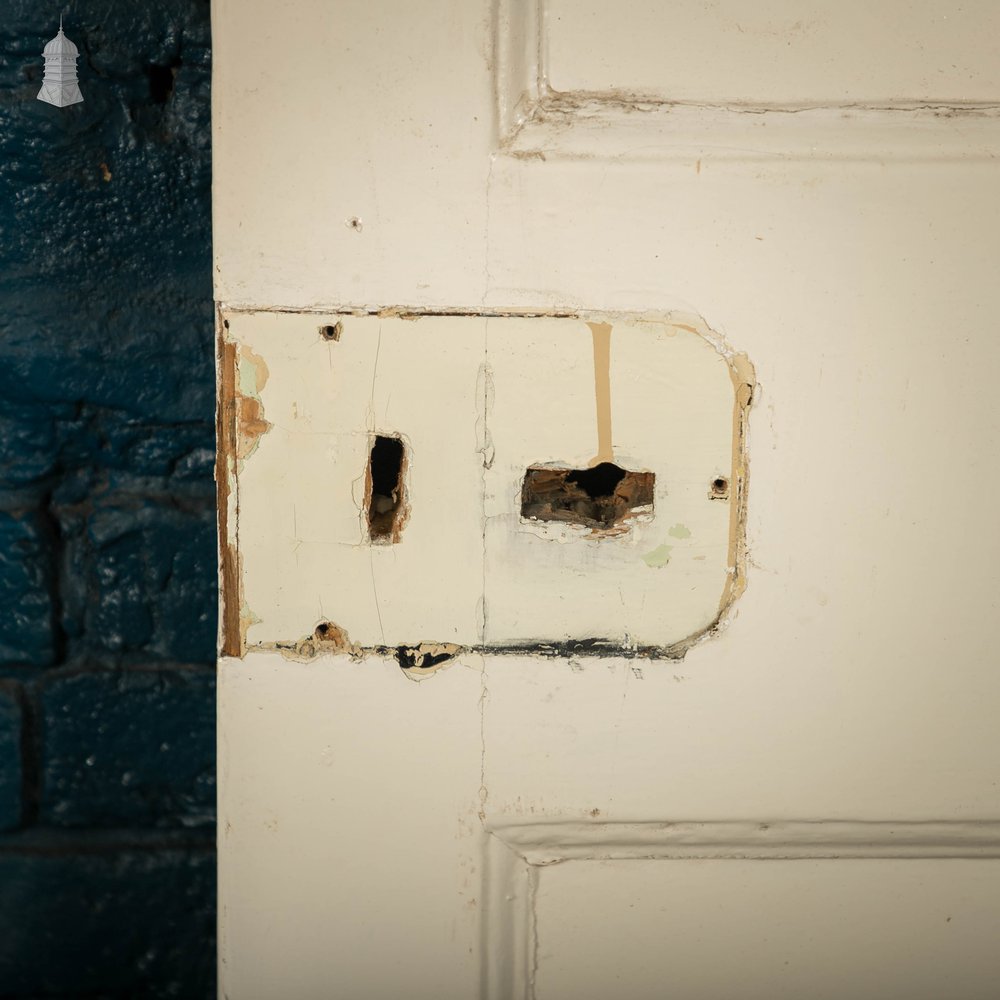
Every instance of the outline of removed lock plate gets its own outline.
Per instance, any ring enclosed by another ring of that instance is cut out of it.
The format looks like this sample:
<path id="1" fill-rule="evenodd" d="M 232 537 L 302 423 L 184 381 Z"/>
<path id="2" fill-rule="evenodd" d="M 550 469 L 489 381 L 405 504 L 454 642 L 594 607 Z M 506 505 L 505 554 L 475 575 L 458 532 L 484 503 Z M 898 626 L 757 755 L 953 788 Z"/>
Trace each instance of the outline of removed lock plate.
<path id="1" fill-rule="evenodd" d="M 462 651 L 570 656 L 602 655 L 676 659 L 723 627 L 746 583 L 747 419 L 755 388 L 754 370 L 696 315 L 411 313 L 387 311 L 325 313 L 219 312 L 218 478 L 222 575 L 220 643 L 224 656 L 275 648 L 290 656 L 394 654 L 406 670 L 432 672 Z M 399 440 L 391 476 L 378 468 L 375 441 Z"/>

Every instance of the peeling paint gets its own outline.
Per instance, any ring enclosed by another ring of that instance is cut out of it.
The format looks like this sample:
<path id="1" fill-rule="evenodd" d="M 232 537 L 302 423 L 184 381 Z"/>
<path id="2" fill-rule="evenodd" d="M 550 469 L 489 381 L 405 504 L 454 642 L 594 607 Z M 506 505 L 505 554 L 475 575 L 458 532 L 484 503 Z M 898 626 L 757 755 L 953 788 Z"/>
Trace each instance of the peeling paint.
<path id="1" fill-rule="evenodd" d="M 224 319 L 218 326 L 217 378 L 218 386 L 216 479 L 219 498 L 218 506 L 220 569 L 220 604 L 219 647 L 223 655 L 242 656 L 246 650 L 248 628 L 261 620 L 244 602 L 242 592 L 242 562 L 238 542 L 239 505 L 238 500 L 238 473 L 243 463 L 255 451 L 260 436 L 272 426 L 264 419 L 260 393 L 267 381 L 269 373 L 265 361 L 247 346 L 238 347 L 227 337 L 228 321 Z"/>
<path id="2" fill-rule="evenodd" d="M 270 429 L 271 424 L 265 419 L 261 393 L 268 379 L 269 373 L 265 360 L 244 344 L 240 349 L 237 362 L 238 372 L 237 419 L 237 458 L 241 463 L 247 460 L 256 450 L 259 445 L 260 439 Z"/>
<path id="3" fill-rule="evenodd" d="M 449 657 L 463 651 L 495 655 L 616 656 L 670 659 L 681 658 L 688 649 L 713 636 L 726 624 L 728 613 L 745 586 L 746 545 L 744 531 L 748 472 L 746 458 L 747 412 L 753 400 L 755 385 L 752 366 L 744 356 L 738 355 L 697 315 L 686 313 L 614 314 L 572 313 L 556 310 L 542 312 L 507 310 L 483 313 L 477 310 L 419 311 L 403 306 L 387 308 L 355 308 L 330 312 L 275 310 L 293 316 L 318 316 L 317 325 L 311 325 L 311 337 L 327 326 L 349 327 L 352 316 L 418 321 L 435 316 L 511 319 L 574 319 L 587 325 L 594 340 L 594 403 L 598 416 L 598 457 L 607 452 L 611 441 L 610 422 L 601 420 L 601 415 L 611 409 L 610 379 L 604 378 L 605 393 L 601 392 L 602 372 L 607 375 L 610 359 L 610 335 L 618 322 L 632 329 L 648 326 L 652 335 L 673 339 L 686 332 L 706 341 L 724 361 L 733 387 L 731 454 L 729 463 L 717 448 L 713 461 L 717 466 L 704 469 L 706 493 L 714 480 L 725 479 L 728 489 L 725 496 L 710 494 L 714 501 L 728 504 L 729 537 L 728 548 L 708 557 L 712 565 L 727 567 L 716 594 L 717 612 L 705 616 L 712 619 L 685 638 L 657 645 L 632 641 L 628 628 L 608 630 L 603 637 L 573 639 L 566 643 L 546 641 L 546 629 L 515 631 L 510 640 L 483 641 L 488 632 L 481 628 L 459 633 L 458 638 L 470 640 L 454 646 Z M 237 543 L 239 531 L 238 474 L 271 425 L 264 417 L 261 395 L 269 376 L 266 356 L 276 364 L 281 353 L 271 332 L 264 340 L 252 339 L 248 348 L 241 332 L 238 343 L 231 342 L 228 334 L 221 335 L 220 358 L 220 469 L 228 468 L 227 518 L 220 512 L 220 536 Z M 364 643 L 354 643 L 345 638 L 318 639 L 314 634 L 297 641 L 286 641 L 277 636 L 263 636 L 259 628 L 250 633 L 256 640 L 247 643 L 247 628 L 260 620 L 242 597 L 242 567 L 234 549 L 227 558 L 223 549 L 223 648 L 226 655 L 242 655 L 246 648 L 279 650 L 292 658 L 310 658 L 322 654 L 344 654 L 358 658 L 374 654 L 395 656 L 402 650 L 407 670 L 432 671 L 439 665 L 426 660 L 424 647 L 438 647 L 437 642 L 398 646 L 399 634 L 378 636 L 380 623 L 354 624 L 365 633 Z M 487 476 L 498 469 L 490 422 L 498 418 L 490 405 L 497 361 L 491 354 L 477 363 L 478 407 L 474 441 L 491 490 L 496 488 Z M 643 539 L 643 532 L 653 515 L 637 511 L 637 517 L 612 545 L 623 545 L 623 539 L 631 538 L 640 548 L 627 554 L 630 560 L 640 559 L 651 569 L 679 563 L 663 536 Z M 538 524 L 534 530 L 522 519 L 527 534 L 563 541 L 581 540 L 602 548 L 583 560 L 605 560 L 596 553 L 606 549 L 600 524 L 596 532 L 573 524 Z M 698 522 L 682 515 L 675 523 L 668 522 L 660 529 L 671 539 L 692 538 L 692 529 Z M 700 552 L 695 556 L 685 547 L 687 566 L 705 565 L 704 530 L 696 527 Z M 360 488 L 354 498 L 364 519 L 370 495 L 362 501 Z M 366 434 L 376 434 L 374 414 L 370 414 Z M 542 462 L 538 469 L 557 469 L 557 463 Z M 346 330 L 351 345 L 361 343 Z M 220 478 L 220 504 L 226 491 Z M 556 561 L 580 557 L 556 555 Z M 258 485 L 257 523 L 261 513 Z M 265 618 L 271 620 L 265 600 Z M 585 469 L 589 460 L 580 454 Z M 257 316 L 272 315 L 255 310 Z M 716 540 L 723 546 L 725 535 Z M 438 649 L 429 656 L 448 651 Z M 481 615 L 487 613 L 483 600 Z M 602 421 L 608 430 L 601 431 Z"/>
<path id="4" fill-rule="evenodd" d="M 414 680 L 424 679 L 450 664 L 465 648 L 458 644 L 445 642 L 422 642 L 411 645 L 405 644 L 393 647 L 383 645 L 363 646 L 353 642 L 345 628 L 328 621 L 321 621 L 310 634 L 296 641 L 257 644 L 254 648 L 276 650 L 288 659 L 300 662 L 309 662 L 322 655 L 346 656 L 357 662 L 371 656 L 382 658 L 391 656 L 397 660 L 405 675 Z"/>
<path id="5" fill-rule="evenodd" d="M 320 621 L 311 633 L 297 640 L 256 644 L 255 649 L 273 649 L 282 654 L 285 658 L 299 662 L 308 662 L 321 655 L 344 655 L 359 659 L 372 650 L 366 650 L 352 642 L 346 630 L 340 626 L 328 621 Z"/>
<path id="6" fill-rule="evenodd" d="M 425 643 L 414 646 L 400 646 L 396 648 L 396 657 L 404 671 L 411 679 L 420 680 L 451 664 L 455 656 L 462 652 L 463 647 L 453 643 Z"/>
<path id="7" fill-rule="evenodd" d="M 220 577 L 219 596 L 219 646 L 221 654 L 227 656 L 241 656 L 244 648 L 240 597 L 242 574 L 239 564 L 237 537 L 237 486 L 235 462 L 236 448 L 236 346 L 225 339 L 225 329 L 229 324 L 218 313 L 217 345 L 217 436 L 215 476 L 218 496 L 219 568 Z"/>
<path id="8" fill-rule="evenodd" d="M 247 638 L 249 628 L 253 625 L 261 622 L 261 620 L 252 610 L 247 604 L 241 592 L 239 596 L 240 601 L 239 610 L 239 642 L 240 656 L 246 650 L 248 645 Z M 240 578 L 242 581 L 242 557 L 238 558 L 238 565 L 240 573 Z"/>
<path id="9" fill-rule="evenodd" d="M 689 648 L 704 636 L 698 636 L 670 646 L 642 645 L 621 641 L 590 637 L 559 642 L 540 642 L 476 644 L 465 646 L 453 643 L 423 642 L 411 645 L 404 644 L 397 646 L 376 645 L 364 646 L 351 642 L 344 631 L 338 628 L 347 641 L 321 641 L 312 633 L 296 641 L 259 642 L 249 648 L 260 652 L 273 651 L 294 662 L 310 662 L 321 656 L 346 657 L 356 662 L 372 657 L 396 659 L 404 671 L 416 678 L 428 676 L 464 654 L 523 657 L 532 656 L 565 660 L 572 673 L 584 673 L 585 665 L 578 657 L 612 660 L 682 661 Z"/>
<path id="10" fill-rule="evenodd" d="M 316 650 L 320 652 L 325 651 L 355 653 L 358 648 L 351 642 L 346 630 L 330 622 L 322 621 L 316 627 L 313 634 L 313 640 Z"/>
<path id="11" fill-rule="evenodd" d="M 747 454 L 747 443 L 749 412 L 754 400 L 756 385 L 754 369 L 746 354 L 728 354 L 731 379 L 734 387 L 732 475 L 730 487 L 734 494 L 730 511 L 730 573 L 720 604 L 720 620 L 746 588 L 747 547 L 745 529 L 748 492 L 749 466 Z"/>

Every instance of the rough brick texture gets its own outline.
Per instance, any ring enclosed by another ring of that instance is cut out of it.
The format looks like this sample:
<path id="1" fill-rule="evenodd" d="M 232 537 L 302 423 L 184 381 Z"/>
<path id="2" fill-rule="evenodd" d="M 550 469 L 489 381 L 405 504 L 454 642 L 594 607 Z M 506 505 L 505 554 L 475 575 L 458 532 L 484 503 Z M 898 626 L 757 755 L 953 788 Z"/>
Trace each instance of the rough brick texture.
<path id="1" fill-rule="evenodd" d="M 0 940 L 0 996 L 13 997 L 187 998 L 204 996 L 214 977 L 214 927 L 212 915 L 203 900 L 211 897 L 215 876 L 214 854 L 207 848 L 116 849 L 99 844 L 85 852 L 68 851 L 58 842 L 39 852 L 4 852 L 0 857 L 0 912 L 17 915 L 6 921 Z M 58 901 L 58 905 L 43 905 L 43 900 Z"/>
<path id="2" fill-rule="evenodd" d="M 0 832 L 0 997 L 211 996 L 214 992 L 214 860 L 211 855 L 214 791 L 214 660 L 216 584 L 213 465 L 213 323 L 210 224 L 210 40 L 208 0 L 162 0 L 157 4 L 72 4 L 65 8 L 65 33 L 79 48 L 78 72 L 85 103 L 60 109 L 36 100 L 42 77 L 42 48 L 57 30 L 59 10 L 30 0 L 10 0 L 3 8 L 4 59 L 0 60 L 0 664 Z M 112 836 L 142 849 L 108 848 Z"/>
<path id="3" fill-rule="evenodd" d="M 77 671 L 52 675 L 41 682 L 42 752 L 41 818 L 49 824 L 72 826 L 145 826 L 202 825 L 213 822 L 215 802 L 215 762 L 214 673 L 207 669 L 134 669 L 125 671 Z"/>
<path id="4" fill-rule="evenodd" d="M 22 710 L 20 693 L 15 684 L 8 682 L 0 682 L 0 830 L 8 830 L 18 826 L 22 818 Z"/>
<path id="5" fill-rule="evenodd" d="M 57 554 L 49 518 L 43 510 L 18 511 L 12 512 L 0 511 L 0 598 L 4 612 L 0 617 L 0 657 L 4 662 L 40 666 L 51 665 L 56 655 L 54 603 L 55 597 L 54 567 Z"/>

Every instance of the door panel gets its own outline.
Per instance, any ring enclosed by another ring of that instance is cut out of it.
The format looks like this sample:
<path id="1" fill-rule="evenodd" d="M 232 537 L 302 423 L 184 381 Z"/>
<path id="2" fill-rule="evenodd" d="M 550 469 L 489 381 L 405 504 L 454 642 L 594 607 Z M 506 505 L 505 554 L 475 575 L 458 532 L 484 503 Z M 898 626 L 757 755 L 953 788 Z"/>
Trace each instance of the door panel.
<path id="1" fill-rule="evenodd" d="M 672 0 L 668 3 L 632 0 L 609 4 L 600 0 L 547 0 L 539 6 L 544 22 L 545 74 L 554 92 L 618 92 L 667 101 L 759 106 L 939 104 L 979 101 L 995 103 L 1000 94 L 1000 79 L 992 40 L 1000 30 L 1000 13 L 993 4 L 915 4 L 906 0 L 884 0 L 876 5 L 859 0 L 801 0 L 793 4 L 780 0 L 759 0 L 751 5 L 735 0 Z"/>
<path id="2" fill-rule="evenodd" d="M 1000 867 L 993 861 L 868 860 L 756 861 L 726 860 L 570 862 L 541 870 L 536 890 L 537 970 L 534 987 L 537 1000 L 598 1000 L 615 995 L 637 1000 L 667 997 L 707 1000 L 729 997 L 764 1000 L 779 996 L 840 1000 L 845 997 L 986 998 L 994 996 L 1000 965 L 995 945 L 1000 928 Z"/>
<path id="3" fill-rule="evenodd" d="M 233 1000 L 274 996 L 547 998 L 595 996 L 987 996 L 996 980 L 999 686 L 995 641 L 1000 412 L 997 404 L 1000 226 L 995 5 L 830 4 L 643 4 L 434 0 L 427 3 L 215 0 L 215 229 L 219 326 L 223 643 L 220 671 L 220 900 L 222 991 Z M 599 374 L 589 324 L 609 322 L 611 448 L 668 483 L 656 516 L 690 489 L 693 515 L 651 522 L 666 533 L 585 538 L 535 524 L 517 507 L 528 466 L 592 461 Z M 411 520 L 392 544 L 373 544 L 361 520 L 372 435 L 415 435 Z M 709 383 L 636 332 L 682 317 L 717 362 L 752 373 L 736 454 Z M 702 489 L 702 456 L 726 450 L 741 486 L 735 546 L 718 538 L 710 574 L 692 547 L 726 520 Z M 740 571 L 738 583 L 691 643 L 671 647 L 670 624 L 699 609 Z"/>
<path id="4" fill-rule="evenodd" d="M 258 651 L 243 661 L 224 662 L 220 674 L 220 782 L 224 788 L 219 812 L 220 946 L 221 994 L 233 998 L 407 996 L 427 998 L 474 996 L 479 982 L 478 906 L 483 834 L 479 817 L 480 762 L 478 755 L 480 673 L 476 661 L 449 667 L 448 691 L 428 699 L 425 685 L 407 681 L 393 658 L 318 664 L 299 664 L 273 652 Z"/>

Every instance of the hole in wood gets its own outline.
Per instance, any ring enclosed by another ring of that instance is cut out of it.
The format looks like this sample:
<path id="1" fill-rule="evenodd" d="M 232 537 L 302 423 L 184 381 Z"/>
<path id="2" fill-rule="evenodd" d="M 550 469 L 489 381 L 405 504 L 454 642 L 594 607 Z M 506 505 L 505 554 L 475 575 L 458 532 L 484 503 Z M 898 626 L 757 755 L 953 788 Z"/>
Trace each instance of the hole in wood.
<path id="1" fill-rule="evenodd" d="M 374 543 L 398 543 L 408 512 L 406 503 L 404 477 L 407 458 L 404 444 L 400 437 L 376 435 L 370 452 L 366 483 L 366 505 L 369 539 Z"/>
<path id="2" fill-rule="evenodd" d="M 319 331 L 322 338 L 329 341 L 339 341 L 342 333 L 342 324 L 339 320 L 336 324 L 320 326 Z"/>
<path id="3" fill-rule="evenodd" d="M 590 469 L 566 469 L 532 466 L 527 469 L 522 487 L 521 516 L 527 519 L 577 524 L 601 531 L 617 528 L 630 517 L 652 510 L 655 480 L 655 473 L 628 471 L 613 463 L 603 462 Z"/>
<path id="4" fill-rule="evenodd" d="M 717 477 L 711 482 L 709 495 L 711 499 L 728 499 L 730 488 L 729 480 L 724 477 Z"/>

